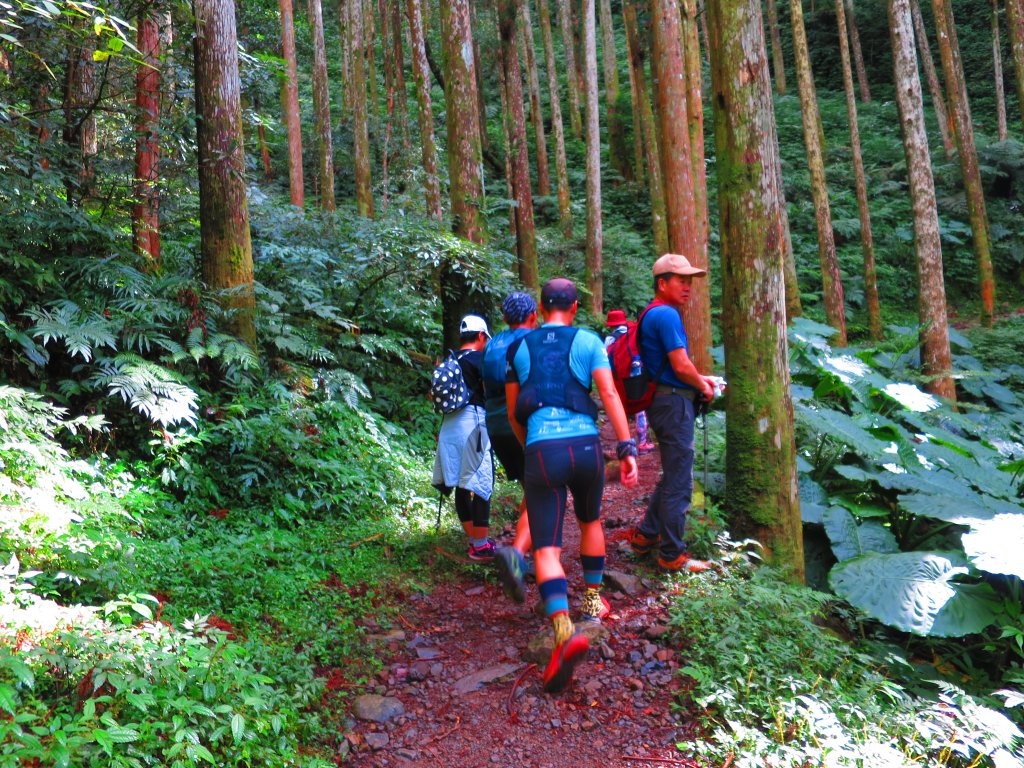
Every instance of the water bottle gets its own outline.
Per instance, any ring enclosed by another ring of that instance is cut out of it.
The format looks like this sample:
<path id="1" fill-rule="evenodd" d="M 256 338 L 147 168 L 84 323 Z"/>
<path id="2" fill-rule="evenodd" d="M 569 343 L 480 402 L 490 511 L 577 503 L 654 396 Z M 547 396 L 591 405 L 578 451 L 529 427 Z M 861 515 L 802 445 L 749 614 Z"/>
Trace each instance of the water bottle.
<path id="1" fill-rule="evenodd" d="M 630 378 L 634 378 L 641 375 L 643 368 L 640 356 L 635 354 L 632 358 L 630 369 Z"/>

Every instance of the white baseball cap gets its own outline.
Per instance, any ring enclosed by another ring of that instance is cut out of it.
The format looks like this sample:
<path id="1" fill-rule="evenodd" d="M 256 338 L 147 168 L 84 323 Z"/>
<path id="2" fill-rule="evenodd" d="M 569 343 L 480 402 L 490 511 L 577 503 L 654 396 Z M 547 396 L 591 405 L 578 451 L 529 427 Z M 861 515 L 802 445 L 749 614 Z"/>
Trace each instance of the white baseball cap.
<path id="1" fill-rule="evenodd" d="M 481 316 L 469 314 L 463 317 L 460 326 L 460 333 L 475 332 L 483 332 L 489 340 L 492 336 L 489 332 L 486 321 Z"/>

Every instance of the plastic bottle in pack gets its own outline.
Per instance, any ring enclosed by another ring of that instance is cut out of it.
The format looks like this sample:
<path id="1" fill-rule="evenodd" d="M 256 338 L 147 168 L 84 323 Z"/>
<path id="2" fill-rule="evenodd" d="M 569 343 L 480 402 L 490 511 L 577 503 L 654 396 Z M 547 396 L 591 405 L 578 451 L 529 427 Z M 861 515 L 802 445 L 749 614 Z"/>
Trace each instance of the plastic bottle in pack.
<path id="1" fill-rule="evenodd" d="M 632 378 L 641 375 L 643 367 L 642 364 L 641 359 L 639 355 L 635 355 L 632 359 L 630 369 L 630 377 Z"/>

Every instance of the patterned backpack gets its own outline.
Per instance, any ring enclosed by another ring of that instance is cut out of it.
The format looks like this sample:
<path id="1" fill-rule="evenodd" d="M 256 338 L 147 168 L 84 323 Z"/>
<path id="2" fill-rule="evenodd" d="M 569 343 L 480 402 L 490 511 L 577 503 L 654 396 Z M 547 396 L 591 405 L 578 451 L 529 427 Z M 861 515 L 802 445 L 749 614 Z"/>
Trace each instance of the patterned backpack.
<path id="1" fill-rule="evenodd" d="M 461 367 L 455 354 L 452 350 L 448 350 L 446 357 L 438 365 L 433 372 L 430 394 L 434 410 L 439 413 L 448 414 L 459 410 L 468 404 L 471 396 L 464 379 Z"/>

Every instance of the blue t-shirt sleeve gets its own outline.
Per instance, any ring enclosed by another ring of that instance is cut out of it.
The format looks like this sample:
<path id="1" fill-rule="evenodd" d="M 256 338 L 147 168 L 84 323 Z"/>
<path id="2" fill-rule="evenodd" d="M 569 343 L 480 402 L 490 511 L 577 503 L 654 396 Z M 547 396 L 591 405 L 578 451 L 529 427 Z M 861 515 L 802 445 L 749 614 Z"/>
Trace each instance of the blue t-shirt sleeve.
<path id="1" fill-rule="evenodd" d="M 575 338 L 570 353 L 570 368 L 576 379 L 588 387 L 591 383 L 593 370 L 611 369 L 606 349 L 600 337 L 592 331 L 585 329 L 580 329 Z"/>
<path id="2" fill-rule="evenodd" d="M 520 341 L 519 343 L 515 343 L 508 351 L 508 361 L 506 373 L 506 383 L 511 382 L 519 384 L 528 379 L 530 370 L 530 356 L 528 348 L 525 343 Z"/>

